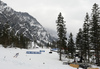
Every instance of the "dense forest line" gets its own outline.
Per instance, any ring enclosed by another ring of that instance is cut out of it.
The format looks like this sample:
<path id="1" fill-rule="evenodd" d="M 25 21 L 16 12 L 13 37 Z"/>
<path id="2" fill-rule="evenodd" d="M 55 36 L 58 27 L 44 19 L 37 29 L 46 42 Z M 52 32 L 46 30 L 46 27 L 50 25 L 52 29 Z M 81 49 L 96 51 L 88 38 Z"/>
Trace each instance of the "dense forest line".
<path id="1" fill-rule="evenodd" d="M 98 4 L 95 3 L 93 6 L 91 15 L 90 17 L 88 13 L 87 12 L 83 23 L 83 28 L 80 28 L 79 31 L 76 36 L 76 40 L 75 43 L 73 39 L 73 35 L 71 32 L 68 39 L 67 38 L 65 35 L 66 35 L 66 31 L 64 18 L 61 13 L 59 14 L 56 22 L 57 24 L 57 28 L 58 40 L 57 45 L 59 49 L 60 47 L 60 61 L 61 59 L 61 53 L 62 55 L 61 51 L 63 47 L 65 51 L 65 53 L 69 54 L 69 53 L 71 54 L 71 58 L 74 58 L 75 54 L 77 51 L 78 49 L 78 54 L 82 57 L 84 58 L 84 63 L 90 63 L 89 57 L 90 58 L 93 56 L 95 56 L 94 60 L 96 61 L 94 62 L 93 60 L 93 63 L 96 63 L 96 64 L 100 66 L 100 9 L 98 5 Z M 91 53 L 91 50 L 95 52 Z M 66 44 L 66 40 L 68 40 L 67 42 Z"/>
<path id="2" fill-rule="evenodd" d="M 25 48 L 27 49 L 28 47 L 28 45 L 30 41 L 30 39 L 28 39 L 28 38 L 23 35 L 25 34 L 21 34 L 15 33 L 14 29 L 13 29 L 9 26 L 8 22 L 4 23 L 0 23 L 0 44 L 2 44 L 5 48 L 8 47 L 12 47 Z"/>

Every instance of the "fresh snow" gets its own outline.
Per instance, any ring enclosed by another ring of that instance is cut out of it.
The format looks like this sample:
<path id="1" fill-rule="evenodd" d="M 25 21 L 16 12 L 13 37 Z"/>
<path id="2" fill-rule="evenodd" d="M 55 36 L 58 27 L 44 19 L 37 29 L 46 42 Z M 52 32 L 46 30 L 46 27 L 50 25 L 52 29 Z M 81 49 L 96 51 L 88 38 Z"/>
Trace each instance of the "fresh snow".
<path id="1" fill-rule="evenodd" d="M 72 67 L 71 67 L 68 65 L 63 65 L 61 61 L 58 60 L 58 54 L 55 52 L 54 52 L 51 54 L 49 54 L 49 49 L 32 49 L 26 50 L 28 49 L 23 49 L 15 48 L 17 49 L 13 48 L 3 48 L 1 45 L 0 47 L 0 69 L 76 69 Z M 39 51 L 40 50 L 45 50 L 45 52 L 43 52 L 40 54 L 26 54 L 26 51 Z M 14 57 L 16 53 L 19 53 L 19 56 L 16 58 Z"/>
<path id="2" fill-rule="evenodd" d="M 63 62 L 61 61 L 59 61 L 59 57 L 58 53 L 54 52 L 51 54 L 49 54 L 50 50 L 51 49 L 43 49 L 39 48 L 35 49 L 26 49 L 12 48 L 3 48 L 0 44 L 0 69 L 77 69 L 75 68 L 74 68 L 68 65 L 63 65 Z M 41 54 L 26 54 L 27 51 L 34 51 L 39 52 L 41 50 L 46 52 L 41 52 Z M 16 58 L 14 57 L 16 53 L 19 53 L 19 56 Z M 78 68 L 81 69 L 83 68 Z"/>

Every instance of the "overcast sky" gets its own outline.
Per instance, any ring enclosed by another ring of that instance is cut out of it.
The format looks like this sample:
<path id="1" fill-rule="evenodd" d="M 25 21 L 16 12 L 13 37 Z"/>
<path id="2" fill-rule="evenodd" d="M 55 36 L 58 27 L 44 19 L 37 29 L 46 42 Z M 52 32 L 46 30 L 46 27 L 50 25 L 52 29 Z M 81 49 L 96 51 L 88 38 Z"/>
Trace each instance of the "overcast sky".
<path id="1" fill-rule="evenodd" d="M 56 22 L 55 22 L 57 19 L 59 13 L 61 12 L 63 17 L 64 17 L 64 19 L 66 22 L 67 31 L 68 33 L 72 32 L 75 36 L 78 31 L 80 27 L 81 29 L 82 27 L 84 22 L 84 18 L 86 14 L 87 11 L 89 14 L 93 11 L 91 10 L 92 8 L 94 3 L 97 3 L 99 6 L 100 8 L 100 0 L 0 0 L 2 1 L 6 3 L 7 3 L 7 5 L 14 9 L 14 10 L 23 12 L 27 12 L 38 20 L 43 27 L 52 29 L 52 30 L 56 31 Z"/>

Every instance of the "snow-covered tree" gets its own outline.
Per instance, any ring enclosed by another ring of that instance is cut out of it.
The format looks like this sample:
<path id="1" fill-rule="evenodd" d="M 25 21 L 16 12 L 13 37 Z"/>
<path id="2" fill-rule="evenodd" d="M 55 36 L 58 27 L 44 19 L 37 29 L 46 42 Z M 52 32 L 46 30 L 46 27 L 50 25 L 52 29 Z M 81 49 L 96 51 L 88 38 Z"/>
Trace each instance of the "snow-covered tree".
<path id="1" fill-rule="evenodd" d="M 88 55 L 88 63 L 89 61 L 89 17 L 88 13 L 86 13 L 85 22 L 84 20 L 83 29 L 83 36 L 82 34 L 83 38 L 82 36 L 83 41 L 82 45 L 83 43 L 83 48 L 85 60 L 86 63 L 86 58 Z"/>
<path id="2" fill-rule="evenodd" d="M 70 33 L 68 43 L 68 52 L 71 53 L 71 58 L 75 57 L 74 56 L 75 50 L 75 46 L 72 33 Z"/>
<path id="3" fill-rule="evenodd" d="M 58 17 L 56 22 L 57 24 L 57 29 L 58 41 L 58 45 L 60 52 L 59 50 L 60 54 L 60 59 L 58 60 L 62 60 L 61 57 L 62 53 L 61 52 L 62 49 L 64 49 L 66 53 L 66 49 L 67 45 L 66 47 L 67 44 L 66 39 L 67 41 L 66 34 L 66 29 L 65 25 L 66 27 L 65 23 L 64 18 L 61 13 L 58 15 Z"/>
<path id="4" fill-rule="evenodd" d="M 95 3 L 93 6 L 91 17 L 90 28 L 90 36 L 91 44 L 90 42 L 91 47 L 95 50 L 96 59 L 96 63 L 100 65 L 99 58 L 100 60 L 99 55 L 100 48 L 99 50 L 100 46 L 100 10 L 98 6 L 99 5 Z"/>
<path id="5" fill-rule="evenodd" d="M 83 48 L 84 48 L 83 43 L 83 33 L 81 28 L 80 27 L 78 34 L 77 32 L 76 41 L 76 49 L 80 51 L 80 55 L 83 56 L 83 51 L 84 53 Z"/>

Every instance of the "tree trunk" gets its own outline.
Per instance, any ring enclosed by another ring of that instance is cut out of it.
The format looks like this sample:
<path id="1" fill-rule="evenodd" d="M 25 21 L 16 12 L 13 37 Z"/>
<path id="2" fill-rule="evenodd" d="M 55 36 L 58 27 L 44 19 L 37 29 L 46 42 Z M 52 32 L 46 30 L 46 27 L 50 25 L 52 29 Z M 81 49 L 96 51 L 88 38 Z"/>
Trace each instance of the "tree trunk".
<path id="1" fill-rule="evenodd" d="M 61 49 L 60 50 L 59 60 L 62 61 L 61 56 L 62 56 Z"/>

